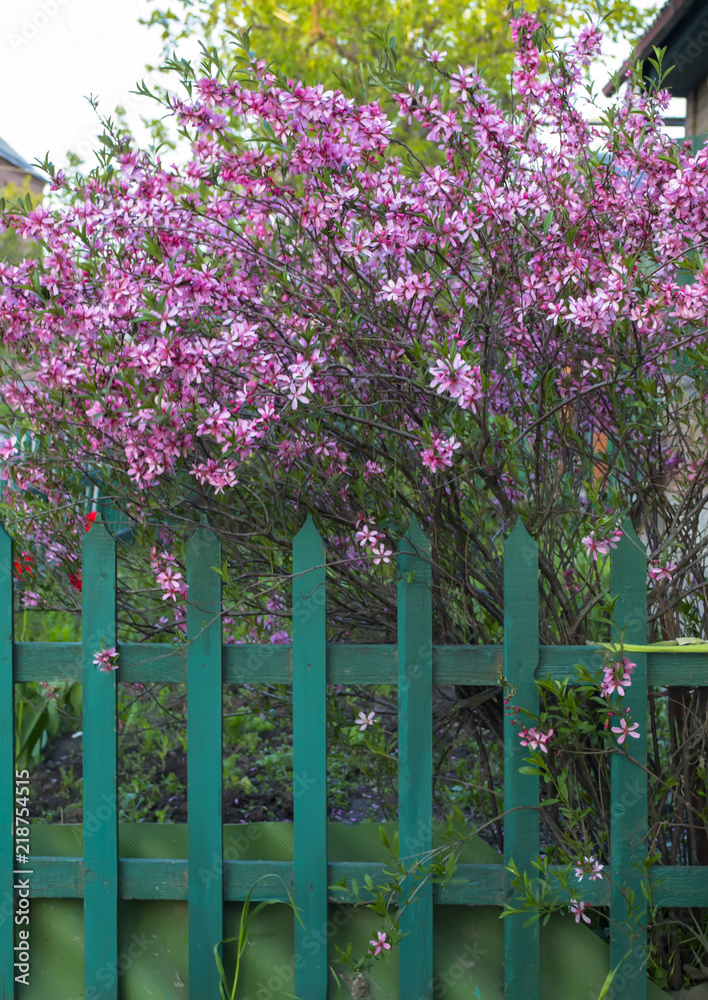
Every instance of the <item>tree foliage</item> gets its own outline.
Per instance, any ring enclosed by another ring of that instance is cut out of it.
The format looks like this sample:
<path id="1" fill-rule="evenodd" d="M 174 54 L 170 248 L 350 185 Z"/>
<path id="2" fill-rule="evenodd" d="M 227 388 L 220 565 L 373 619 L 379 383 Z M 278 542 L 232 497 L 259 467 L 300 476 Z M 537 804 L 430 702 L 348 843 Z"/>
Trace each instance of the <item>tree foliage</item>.
<path id="1" fill-rule="evenodd" d="M 364 68 L 376 66 L 386 41 L 394 39 L 399 71 L 407 79 L 417 77 L 426 48 L 446 51 L 451 65 L 476 63 L 489 83 L 506 93 L 514 54 L 509 32 L 510 4 L 505 0 L 487 0 L 483 3 L 461 4 L 448 0 L 433 3 L 428 0 L 375 0 L 365 5 L 356 0 L 314 0 L 245 0 L 213 0 L 197 3 L 192 0 L 180 0 L 167 7 L 158 0 L 147 23 L 161 27 L 166 54 L 185 37 L 202 34 L 217 49 L 228 64 L 233 47 L 231 32 L 249 29 L 252 46 L 257 56 L 289 77 L 311 84 L 322 83 L 327 88 L 340 86 L 342 77 L 348 78 L 368 96 L 372 80 Z M 587 19 L 586 6 L 569 1 L 532 0 L 525 9 L 534 12 L 556 38 L 572 36 Z M 607 31 L 611 37 L 634 37 L 653 17 L 655 8 L 640 8 L 629 0 L 620 0 L 607 11 Z"/>

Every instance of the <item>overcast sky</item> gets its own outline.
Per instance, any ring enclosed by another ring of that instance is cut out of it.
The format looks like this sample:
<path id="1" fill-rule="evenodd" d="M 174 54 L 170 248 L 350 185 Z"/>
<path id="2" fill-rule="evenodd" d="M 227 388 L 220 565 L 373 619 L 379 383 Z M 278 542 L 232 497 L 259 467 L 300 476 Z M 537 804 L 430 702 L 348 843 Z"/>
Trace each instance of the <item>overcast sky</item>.
<path id="1" fill-rule="evenodd" d="M 5 95 L 0 112 L 0 136 L 30 162 L 48 152 L 56 167 L 65 166 L 67 149 L 89 159 L 100 130 L 95 113 L 84 98 L 91 93 L 99 98 L 102 113 L 111 114 L 117 104 L 127 107 L 129 125 L 139 133 L 140 115 L 155 115 L 155 103 L 129 94 L 139 79 L 148 78 L 144 66 L 159 62 L 161 47 L 160 31 L 139 25 L 139 17 L 148 18 L 150 10 L 149 0 L 1 0 L 2 15 L 0 33 L 0 90 Z M 627 53 L 627 47 L 613 48 L 608 64 L 615 69 Z M 601 87 L 608 79 L 607 70 L 597 67 L 597 83 Z M 180 53 L 195 58 L 196 45 Z"/>
<path id="2" fill-rule="evenodd" d="M 139 25 L 138 18 L 149 16 L 148 0 L 3 0 L 0 33 L 0 68 L 1 92 L 5 95 L 0 111 L 0 136 L 30 162 L 48 152 L 56 166 L 65 165 L 67 149 L 85 156 L 94 148 L 99 131 L 96 115 L 83 96 L 90 94 L 100 97 L 100 111 L 109 115 L 118 103 L 128 107 L 130 123 L 138 122 L 140 113 L 151 114 L 155 103 L 129 95 L 138 80 L 146 76 L 145 64 L 158 62 L 161 49 L 160 31 Z"/>

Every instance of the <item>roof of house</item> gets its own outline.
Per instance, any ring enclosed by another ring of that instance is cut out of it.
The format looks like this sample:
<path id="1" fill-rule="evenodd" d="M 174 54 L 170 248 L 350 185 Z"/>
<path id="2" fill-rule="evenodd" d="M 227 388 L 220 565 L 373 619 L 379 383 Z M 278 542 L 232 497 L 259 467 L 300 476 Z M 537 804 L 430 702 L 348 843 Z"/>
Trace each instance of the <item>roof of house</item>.
<path id="1" fill-rule="evenodd" d="M 627 59 L 617 74 L 603 89 L 605 96 L 612 96 L 623 82 L 626 72 L 636 60 L 646 60 L 654 56 L 654 48 L 666 48 L 662 69 L 673 68 L 666 80 L 666 85 L 676 97 L 685 97 L 703 79 L 708 75 L 708 0 L 669 0 L 661 10 L 654 21 L 635 45 L 633 56 Z M 645 63 L 644 76 L 648 79 L 656 79 L 656 71 Z"/>
<path id="2" fill-rule="evenodd" d="M 16 167 L 25 173 L 41 181 L 46 182 L 47 178 L 41 171 L 27 163 L 12 147 L 0 137 L 0 159 Z"/>

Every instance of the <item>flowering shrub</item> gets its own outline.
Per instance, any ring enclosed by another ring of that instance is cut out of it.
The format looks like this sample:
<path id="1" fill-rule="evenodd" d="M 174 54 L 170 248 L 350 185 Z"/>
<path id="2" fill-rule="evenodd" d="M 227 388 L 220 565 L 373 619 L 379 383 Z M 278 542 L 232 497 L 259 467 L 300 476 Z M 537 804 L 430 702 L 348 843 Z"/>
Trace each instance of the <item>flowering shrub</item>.
<path id="1" fill-rule="evenodd" d="M 28 454 L 14 437 L 6 446 L 5 519 L 54 565 L 77 562 L 79 524 L 65 513 L 91 483 L 101 487 L 124 519 L 138 529 L 156 516 L 194 525 L 204 511 L 228 544 L 228 558 L 249 581 L 288 571 L 284 553 L 306 510 L 338 523 L 335 570 L 368 607 L 363 619 L 353 599 L 334 609 L 335 625 L 363 638 L 395 631 L 387 568 L 394 543 L 414 513 L 434 539 L 436 632 L 458 642 L 496 639 L 502 618 L 499 531 L 521 514 L 541 544 L 545 642 L 583 635 L 601 578 L 597 559 L 617 543 L 616 519 L 632 504 L 642 514 L 655 559 L 663 549 L 663 522 L 674 515 L 660 484 L 667 473 L 695 493 L 704 474 L 703 411 L 681 395 L 675 362 L 679 348 L 700 381 L 706 274 L 694 249 L 704 238 L 705 156 L 682 151 L 660 131 L 668 94 L 630 89 L 601 127 L 588 125 L 576 106 L 584 70 L 599 51 L 600 34 L 586 28 L 562 60 L 549 49 L 530 15 L 511 24 L 517 51 L 515 108 L 504 111 L 476 71 L 430 60 L 427 70 L 436 87 L 391 81 L 395 104 L 446 162 L 428 168 L 391 142 L 392 124 L 377 104 L 359 106 L 341 94 L 283 79 L 244 51 L 238 72 L 223 80 L 208 59 L 200 75 L 182 65 L 186 94 L 168 105 L 184 136 L 186 159 L 175 164 L 138 149 L 128 136 L 107 131 L 102 165 L 86 178 L 55 174 L 51 206 L 5 206 L 2 223 L 45 249 L 40 259 L 0 265 L 0 324 L 4 348 L 2 394 L 38 446 Z M 171 564 L 157 578 L 166 606 L 185 596 L 182 570 Z M 687 415 L 700 421 L 699 433 L 667 449 L 665 436 Z M 672 523 L 672 549 L 696 527 L 685 507 Z M 350 541 L 364 523 L 376 538 L 363 560 Z M 570 594 L 564 580 L 569 556 L 577 566 Z M 687 588 L 689 567 L 680 565 L 673 582 Z M 81 589 L 74 565 L 66 584 Z"/>

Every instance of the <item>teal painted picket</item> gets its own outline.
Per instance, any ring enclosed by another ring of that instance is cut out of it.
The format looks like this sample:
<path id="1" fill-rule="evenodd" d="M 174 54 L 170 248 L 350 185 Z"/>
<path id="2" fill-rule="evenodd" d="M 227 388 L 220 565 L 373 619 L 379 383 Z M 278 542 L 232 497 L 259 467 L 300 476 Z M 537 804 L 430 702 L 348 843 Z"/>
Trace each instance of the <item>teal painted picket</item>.
<path id="1" fill-rule="evenodd" d="M 190 975 L 204 997 L 218 997 L 219 979 L 213 952 L 214 945 L 223 939 L 223 887 L 221 878 L 203 878 L 202 871 L 211 869 L 222 857 L 222 680 L 221 578 L 211 568 L 221 566 L 221 547 L 213 532 L 203 525 L 192 535 L 187 548 L 187 578 L 189 587 L 186 625 L 191 641 L 187 647 L 187 758 L 188 810 L 194 820 L 188 824 L 188 889 L 189 955 Z"/>
<path id="2" fill-rule="evenodd" d="M 295 988 L 302 1000 L 326 1000 L 329 961 L 326 946 L 313 953 L 305 947 L 305 934 L 326 935 L 328 902 L 342 897 L 334 881 L 380 877 L 380 864 L 327 862 L 326 688 L 328 684 L 397 684 L 399 712 L 399 852 L 412 866 L 432 849 L 432 685 L 448 684 L 495 686 L 502 682 L 514 705 L 535 713 L 539 705 L 534 678 L 572 679 L 574 663 L 596 671 L 602 664 L 602 652 L 586 647 L 539 646 L 538 547 L 519 523 L 506 542 L 504 646 L 432 646 L 431 546 L 418 525 L 412 522 L 398 549 L 398 645 L 335 645 L 326 643 L 325 548 L 312 520 L 308 520 L 293 542 L 293 646 L 222 646 L 220 544 L 205 523 L 190 538 L 187 553 L 187 646 L 176 650 L 157 644 L 116 643 L 116 542 L 99 518 L 83 542 L 83 593 L 82 644 L 14 643 L 12 620 L 12 553 L 10 537 L 0 529 L 0 905 L 0 1000 L 22 995 L 13 982 L 12 894 L 14 801 L 13 684 L 30 681 L 83 681 L 84 799 L 84 858 L 32 858 L 32 897 L 83 897 L 85 990 L 92 1000 L 118 1000 L 117 978 L 99 974 L 115 965 L 118 947 L 118 910 L 120 899 L 188 900 L 190 998 L 212 1000 L 219 995 L 213 947 L 223 936 L 223 902 L 244 899 L 258 876 L 276 872 L 283 881 L 267 880 L 252 897 L 285 899 L 291 888 L 305 928 L 294 922 Z M 294 864 L 223 860 L 222 849 L 222 684 L 255 683 L 292 684 L 294 737 Z M 188 857 L 182 861 L 118 859 L 116 744 L 116 683 L 187 683 L 188 797 Z M 443 888 L 409 878 L 403 885 L 402 939 L 399 948 L 399 997 L 403 1000 L 433 1000 L 433 904 L 501 905 L 511 892 L 504 866 L 459 865 L 455 883 Z M 611 877 L 615 885 L 632 887 L 639 926 L 646 925 L 646 907 L 636 866 L 643 860 L 647 824 L 646 725 L 631 750 L 636 761 L 614 753 L 611 768 Z M 507 717 L 504 735 L 504 860 L 532 874 L 531 859 L 539 854 L 539 778 L 518 772 L 526 752 Z M 629 523 L 611 563 L 619 626 L 627 642 L 646 642 L 646 555 Z M 633 718 L 644 719 L 649 685 L 708 685 L 708 654 L 631 654 L 637 665 L 627 699 Z M 539 929 L 515 916 L 505 921 L 505 988 L 510 1000 L 539 1000 Z M 661 869 L 661 879 L 650 876 L 654 901 L 661 906 L 708 906 L 708 868 Z M 606 879 L 583 886 L 583 897 L 593 905 L 609 907 L 612 931 L 610 953 L 612 968 L 626 958 L 628 937 L 618 928 L 628 917 L 626 897 Z M 632 1000 L 646 997 L 646 939 L 639 933 L 622 968 L 622 996 Z M 118 670 L 100 673 L 92 663 L 95 651 L 116 644 L 120 653 Z"/>
<path id="3" fill-rule="evenodd" d="M 538 549 L 519 521 L 506 542 L 504 568 L 504 676 L 507 683 L 506 694 L 515 707 L 538 714 L 538 692 L 534 682 L 538 659 L 539 637 L 538 614 Z M 506 866 L 513 859 L 518 870 L 532 872 L 531 859 L 539 855 L 539 779 L 535 776 L 518 774 L 528 750 L 522 746 L 509 714 L 505 712 L 504 749 L 504 853 Z M 505 919 L 505 977 L 509 996 L 539 1000 L 539 923 L 524 928 L 528 916 L 517 914 Z M 507 884 L 512 873 L 507 873 L 506 898 L 513 897 L 515 890 Z"/>
<path id="4" fill-rule="evenodd" d="M 87 995 L 96 1000 L 118 1000 L 117 979 L 110 982 L 101 972 L 116 965 L 118 954 L 118 831 L 117 798 L 117 698 L 116 672 L 99 672 L 93 661 L 95 651 L 116 645 L 116 560 L 115 543 L 103 524 L 97 522 L 83 540 L 82 575 L 84 592 L 91 595 L 91 599 L 83 601 L 82 614 L 83 749 L 84 863 L 85 985 Z M 99 822 L 88 822 L 91 817 L 101 818 Z"/>

